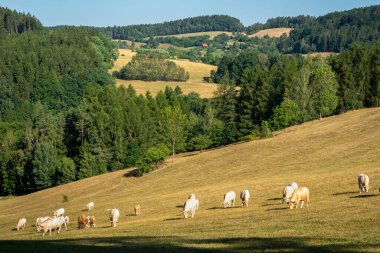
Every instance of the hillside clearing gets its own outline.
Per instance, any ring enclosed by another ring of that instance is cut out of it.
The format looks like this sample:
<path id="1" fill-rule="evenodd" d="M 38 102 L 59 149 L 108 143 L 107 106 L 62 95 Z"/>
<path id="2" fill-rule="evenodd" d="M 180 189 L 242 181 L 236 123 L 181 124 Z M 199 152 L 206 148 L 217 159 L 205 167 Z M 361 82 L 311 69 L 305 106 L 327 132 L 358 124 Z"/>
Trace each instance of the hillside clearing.
<path id="1" fill-rule="evenodd" d="M 211 39 L 215 39 L 213 38 L 219 35 L 224 33 L 228 35 L 228 36 L 232 36 L 232 32 L 222 31 L 209 31 L 207 32 L 202 32 L 192 33 L 178 34 L 174 35 L 160 36 L 155 36 L 158 37 L 171 37 L 184 38 L 188 37 L 203 36 L 207 35 Z"/>
<path id="2" fill-rule="evenodd" d="M 182 67 L 190 73 L 190 78 L 185 82 L 157 81 L 126 80 L 117 79 L 117 85 L 126 87 L 131 83 L 137 93 L 145 95 L 146 91 L 150 91 L 153 95 L 157 94 L 160 90 L 164 90 L 167 85 L 174 89 L 178 85 L 186 95 L 191 92 L 197 92 L 201 97 L 205 98 L 209 98 L 213 96 L 213 92 L 217 90 L 217 84 L 209 83 L 205 82 L 203 78 L 205 77 L 209 77 L 211 70 L 215 70 L 218 68 L 216 66 L 200 63 L 191 62 L 186 60 L 173 60 L 176 64 Z M 119 58 L 115 61 L 114 66 L 110 71 L 111 72 L 119 70 L 131 60 L 135 53 L 130 50 L 126 49 L 119 49 Z"/>
<path id="3" fill-rule="evenodd" d="M 24 196 L 0 200 L 0 252 L 50 252 L 54 246 L 54 252 L 124 252 L 131 250 L 139 252 L 250 252 L 257 250 L 300 252 L 378 252 L 380 245 L 380 221 L 378 188 L 380 184 L 380 108 L 355 111 L 290 128 L 269 139 L 233 145 L 195 155 L 183 155 L 175 160 L 174 164 L 168 163 L 161 169 L 140 178 L 129 177 L 130 170 L 124 170 L 86 179 Z M 31 226 L 38 216 L 52 215 L 53 210 L 63 206 L 72 221 L 68 230 L 44 238 Z M 301 186 L 310 187 L 311 199 L 309 208 L 290 210 L 280 200 L 282 187 L 294 180 Z M 221 209 L 223 194 L 231 189 L 238 193 L 243 189 L 249 189 L 252 197 L 249 208 L 240 208 L 240 199 L 235 208 Z M 74 221 L 89 201 L 95 201 L 95 209 L 89 212 L 97 217 L 97 228 L 78 230 Z M 187 196 L 193 191 L 201 203 L 194 219 L 183 220 L 180 215 L 181 207 Z M 109 228 L 106 208 L 118 207 L 122 213 L 117 228 Z M 369 193 L 358 194 L 357 178 L 358 173 L 369 174 L 371 188 Z M 20 231 L 12 231 L 21 216 L 28 220 L 27 229 Z M 137 203 L 141 205 L 141 217 L 132 216 L 133 207 Z M 62 202 L 62 194 L 69 196 L 67 204 Z"/>
<path id="4" fill-rule="evenodd" d="M 289 36 L 290 32 L 293 29 L 291 28 L 271 28 L 273 29 L 268 29 L 262 30 L 253 34 L 252 34 L 247 37 L 254 38 L 252 37 L 257 37 L 261 38 L 265 36 L 274 37 L 279 37 L 283 35 L 284 34 L 286 34 L 286 36 Z"/>

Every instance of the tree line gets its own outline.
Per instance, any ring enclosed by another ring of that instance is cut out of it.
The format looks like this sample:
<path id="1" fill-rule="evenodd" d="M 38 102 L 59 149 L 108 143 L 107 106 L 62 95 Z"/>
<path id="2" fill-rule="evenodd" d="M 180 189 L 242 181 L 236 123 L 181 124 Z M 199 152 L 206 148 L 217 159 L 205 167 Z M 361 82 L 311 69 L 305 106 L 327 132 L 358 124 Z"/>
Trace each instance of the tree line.
<path id="1" fill-rule="evenodd" d="M 225 15 L 207 15 L 203 16 L 182 19 L 166 22 L 154 24 L 147 24 L 123 26 L 119 26 L 98 28 L 100 31 L 114 39 L 127 39 L 132 40 L 141 39 L 149 37 L 171 35 L 187 33 L 191 33 L 213 31 L 241 31 L 245 28 L 238 19 Z"/>
<path id="2" fill-rule="evenodd" d="M 244 51 L 238 55 L 228 54 L 221 61 L 216 72 L 212 72 L 212 80 L 226 86 L 219 99 L 223 98 L 220 105 L 226 107 L 222 112 L 223 116 L 220 116 L 224 123 L 230 125 L 230 140 L 234 141 L 245 136 L 256 135 L 260 129 L 278 130 L 288 126 L 320 118 L 329 115 L 366 107 L 376 107 L 380 105 L 379 55 L 380 43 L 378 42 L 370 46 L 354 45 L 349 49 L 327 59 L 313 58 L 308 58 L 298 55 L 266 54 L 250 50 Z M 241 86 L 238 93 L 235 88 L 235 84 Z"/>
<path id="3" fill-rule="evenodd" d="M 0 36 L 3 35 L 7 34 L 20 33 L 31 30 L 37 30 L 42 28 L 42 25 L 40 21 L 36 18 L 30 14 L 20 13 L 16 11 L 13 11 L 7 8 L 0 7 Z"/>

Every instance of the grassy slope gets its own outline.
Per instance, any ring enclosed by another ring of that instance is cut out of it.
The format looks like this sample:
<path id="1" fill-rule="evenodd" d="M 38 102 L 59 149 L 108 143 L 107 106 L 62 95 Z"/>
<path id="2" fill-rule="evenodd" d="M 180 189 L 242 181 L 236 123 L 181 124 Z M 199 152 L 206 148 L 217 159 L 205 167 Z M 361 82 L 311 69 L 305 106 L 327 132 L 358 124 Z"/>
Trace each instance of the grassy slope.
<path id="1" fill-rule="evenodd" d="M 279 37 L 285 33 L 288 36 L 292 28 L 271 28 L 273 29 L 268 29 L 262 30 L 258 32 L 248 36 L 251 38 L 254 37 L 261 37 L 259 38 L 266 36 L 266 35 L 270 37 Z"/>
<path id="2" fill-rule="evenodd" d="M 127 86 L 132 83 L 138 94 L 145 94 L 149 90 L 153 95 L 157 94 L 160 90 L 164 90 L 166 86 L 170 86 L 174 89 L 176 86 L 180 86 L 182 90 L 185 94 L 192 92 L 196 92 L 202 97 L 208 98 L 213 96 L 213 92 L 217 89 L 217 84 L 207 83 L 203 81 L 203 77 L 210 76 L 210 70 L 216 70 L 218 67 L 201 63 L 196 63 L 183 60 L 172 60 L 177 64 L 183 68 L 190 73 L 190 77 L 188 81 L 184 82 L 145 81 L 137 80 L 117 80 L 117 85 Z M 130 61 L 135 53 L 130 50 L 124 49 L 119 49 L 119 58 L 115 62 L 114 67 L 110 71 L 118 70 Z"/>
<path id="3" fill-rule="evenodd" d="M 129 169 L 87 179 L 20 197 L 0 200 L 0 252 L 7 252 L 17 248 L 17 252 L 47 252 L 54 246 L 57 252 L 75 251 L 88 252 L 124 252 L 129 249 L 135 252 L 213 252 L 217 251 L 250 252 L 255 249 L 274 251 L 306 252 L 359 251 L 378 251 L 380 244 L 378 235 L 380 231 L 379 206 L 380 196 L 377 189 L 380 184 L 380 108 L 356 111 L 290 128 L 271 139 L 249 142 L 178 158 L 173 165 L 169 163 L 159 170 L 139 178 L 127 177 Z M 73 222 L 68 230 L 43 239 L 31 225 L 37 216 L 51 215 L 53 210 L 63 206 Z M 294 179 L 301 186 L 309 187 L 311 194 L 310 208 L 290 210 L 280 201 L 281 189 Z M 237 192 L 246 188 L 250 190 L 252 198 L 249 208 L 220 209 L 223 194 L 231 189 Z M 75 219 L 89 201 L 95 201 L 95 210 L 91 211 L 97 218 L 97 229 L 76 230 Z M 180 207 L 192 191 L 200 199 L 200 207 L 194 219 L 183 220 L 179 215 Z M 370 193 L 358 194 L 357 175 L 363 172 L 370 176 Z M 119 225 L 110 229 L 105 209 L 119 207 L 121 214 Z M 28 219 L 27 229 L 23 231 L 11 231 L 21 216 Z M 142 207 L 142 214 L 138 217 L 131 216 L 133 207 L 138 202 Z M 69 195 L 69 203 L 62 203 L 62 194 Z"/>

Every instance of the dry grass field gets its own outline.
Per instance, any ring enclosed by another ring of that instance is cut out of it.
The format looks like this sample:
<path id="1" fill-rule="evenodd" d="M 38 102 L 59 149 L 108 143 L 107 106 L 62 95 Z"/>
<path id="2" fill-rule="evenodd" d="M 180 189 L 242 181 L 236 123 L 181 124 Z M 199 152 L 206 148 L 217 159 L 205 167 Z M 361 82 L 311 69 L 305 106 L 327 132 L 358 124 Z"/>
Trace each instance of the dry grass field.
<path id="1" fill-rule="evenodd" d="M 175 35 L 159 36 L 156 37 L 173 37 L 182 38 L 189 37 L 202 36 L 206 35 L 210 36 L 210 39 L 212 39 L 217 36 L 223 33 L 227 34 L 228 36 L 232 36 L 232 32 L 222 31 L 210 31 L 208 32 L 199 32 L 195 33 L 177 34 Z"/>
<path id="2" fill-rule="evenodd" d="M 181 87 L 182 91 L 186 94 L 193 92 L 197 92 L 201 97 L 205 98 L 209 98 L 213 96 L 213 92 L 217 90 L 217 85 L 212 83 L 206 83 L 202 78 L 210 76 L 210 70 L 215 70 L 218 68 L 215 66 L 201 63 L 197 63 L 184 60 L 172 60 L 177 64 L 183 68 L 190 73 L 190 78 L 185 82 L 144 81 L 138 80 L 123 80 L 117 79 L 117 85 L 126 87 L 131 83 L 138 94 L 145 94 L 149 90 L 153 95 L 157 94 L 160 90 L 164 90 L 167 85 L 173 88 L 173 89 L 177 86 Z M 119 49 L 119 58 L 115 62 L 114 67 L 109 71 L 112 72 L 120 69 L 130 61 L 135 53 L 130 50 L 126 49 Z"/>
<path id="3" fill-rule="evenodd" d="M 136 55 L 136 52 L 132 52 L 132 50 L 126 49 L 117 49 L 119 50 L 119 54 L 118 59 L 114 62 L 114 66 L 110 69 L 109 68 L 109 73 L 120 70 L 121 68 L 131 61 L 133 56 Z"/>
<path id="4" fill-rule="evenodd" d="M 185 154 L 175 160 L 174 164 L 168 163 L 158 170 L 139 178 L 131 177 L 133 171 L 128 169 L 75 182 L 24 196 L 0 199 L 0 252 L 200 252 L 350 252 L 380 252 L 380 196 L 378 190 L 380 182 L 380 108 L 355 111 L 294 127 L 278 133 L 273 138 L 238 144 L 197 154 Z M 32 226 L 36 217 L 50 215 L 56 208 L 64 207 L 71 220 L 68 231 L 43 237 Z M 310 204 L 308 208 L 290 210 L 287 205 L 281 203 L 281 188 L 294 180 L 301 186 L 309 187 L 311 194 Z M 241 208 L 239 199 L 235 208 L 221 209 L 223 194 L 231 189 L 238 193 L 243 189 L 250 189 L 251 201 L 248 208 Z M 95 201 L 95 209 L 86 213 L 95 215 L 97 220 L 96 228 L 80 230 L 76 229 L 76 220 L 89 201 Z M 193 219 L 183 219 L 180 215 L 181 208 L 188 195 L 194 192 L 200 201 L 200 207 Z M 370 178 L 370 192 L 359 194 L 357 179 L 358 173 L 367 173 Z M 106 209 L 115 207 L 122 212 L 117 228 L 110 228 Z M 26 217 L 28 222 L 25 230 L 13 231 L 20 217 Z M 141 216 L 136 217 L 131 214 L 135 204 L 141 204 Z M 63 195 L 67 195 L 69 202 L 63 203 Z"/>
<path id="5" fill-rule="evenodd" d="M 292 28 L 271 28 L 273 29 L 268 29 L 262 30 L 254 34 L 248 36 L 251 38 L 253 37 L 257 37 L 261 38 L 265 36 L 274 37 L 279 37 L 283 35 L 284 33 L 288 36 Z"/>
<path id="6" fill-rule="evenodd" d="M 333 55 L 337 55 L 339 53 L 329 52 L 318 52 L 314 53 L 311 53 L 302 55 L 305 57 L 312 58 L 317 58 L 315 57 L 322 58 L 326 58 Z"/>

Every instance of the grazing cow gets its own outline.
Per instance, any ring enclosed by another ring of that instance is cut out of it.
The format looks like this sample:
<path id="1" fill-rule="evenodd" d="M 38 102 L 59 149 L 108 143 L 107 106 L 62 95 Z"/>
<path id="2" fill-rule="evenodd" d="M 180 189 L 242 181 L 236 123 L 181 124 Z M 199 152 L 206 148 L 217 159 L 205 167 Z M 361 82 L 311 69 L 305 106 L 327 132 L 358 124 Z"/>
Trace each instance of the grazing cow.
<path id="1" fill-rule="evenodd" d="M 296 182 L 292 182 L 292 183 L 288 185 L 291 186 L 294 190 L 297 189 L 298 189 L 298 184 Z"/>
<path id="2" fill-rule="evenodd" d="M 189 213 L 191 214 L 191 218 L 193 218 L 196 210 L 197 209 L 199 208 L 199 200 L 192 198 L 191 199 L 187 199 L 184 205 L 182 213 L 183 213 L 185 220 L 188 216 L 188 212 Z"/>
<path id="3" fill-rule="evenodd" d="M 86 218 L 87 218 L 85 214 L 81 214 L 78 218 L 78 228 L 80 229 L 84 229 L 86 226 L 86 220 L 87 222 Z"/>
<path id="4" fill-rule="evenodd" d="M 297 209 L 300 201 L 302 201 L 301 205 L 301 209 L 302 208 L 305 201 L 306 201 L 306 207 L 308 207 L 309 201 L 309 189 L 306 187 L 302 187 L 295 190 L 294 191 L 290 200 L 290 209 L 293 209 L 295 204 Z"/>
<path id="5" fill-rule="evenodd" d="M 61 216 L 59 217 L 55 217 L 47 219 L 46 221 L 41 224 L 41 228 L 44 232 L 43 231 L 43 236 L 45 236 L 45 234 L 48 230 L 50 235 L 52 230 L 57 230 L 57 233 L 59 233 L 63 224 L 65 223 L 65 218 Z"/>
<path id="6" fill-rule="evenodd" d="M 21 220 L 20 218 L 16 227 L 17 231 L 21 229 L 24 229 L 26 225 L 26 218 L 21 218 Z"/>
<path id="7" fill-rule="evenodd" d="M 91 202 L 87 204 L 87 210 L 89 211 L 93 209 L 94 209 L 94 202 Z"/>
<path id="8" fill-rule="evenodd" d="M 118 219 L 120 215 L 120 214 L 119 210 L 114 208 L 115 209 L 111 209 L 109 213 L 110 223 L 111 221 L 111 227 L 116 227 L 117 225 Z"/>
<path id="9" fill-rule="evenodd" d="M 240 194 L 240 198 L 242 201 L 242 207 L 248 207 L 248 203 L 250 198 L 250 194 L 248 190 L 242 190 Z"/>
<path id="10" fill-rule="evenodd" d="M 288 204 L 293 193 L 295 189 L 290 185 L 286 186 L 283 190 L 283 192 L 282 197 L 283 195 L 282 203 L 286 203 Z M 298 186 L 297 187 L 298 189 Z"/>
<path id="11" fill-rule="evenodd" d="M 69 223 L 69 217 L 68 216 L 64 216 L 65 221 L 64 226 L 65 224 L 65 228 L 67 231 L 67 226 Z"/>
<path id="12" fill-rule="evenodd" d="M 95 228 L 95 216 L 87 216 L 86 219 L 86 224 L 87 222 L 86 226 L 92 228 L 90 227 Z"/>
<path id="13" fill-rule="evenodd" d="M 136 205 L 134 208 L 135 216 L 137 216 L 141 214 L 141 206 L 140 205 Z"/>
<path id="14" fill-rule="evenodd" d="M 360 174 L 358 177 L 358 183 L 360 191 L 360 193 L 366 191 L 364 192 L 368 192 L 369 188 L 369 179 L 368 175 L 364 174 Z"/>
<path id="15" fill-rule="evenodd" d="M 63 216 L 65 211 L 64 208 L 61 208 L 55 211 L 54 212 L 54 216 L 56 217 Z"/>
<path id="16" fill-rule="evenodd" d="M 224 200 L 223 204 L 224 208 L 233 206 L 235 205 L 236 195 L 234 191 L 231 191 L 227 192 L 224 196 Z"/>
<path id="17" fill-rule="evenodd" d="M 40 231 L 41 229 L 41 224 L 45 221 L 51 217 L 40 217 L 36 219 L 36 223 L 35 226 L 37 229 L 37 231 Z"/>

